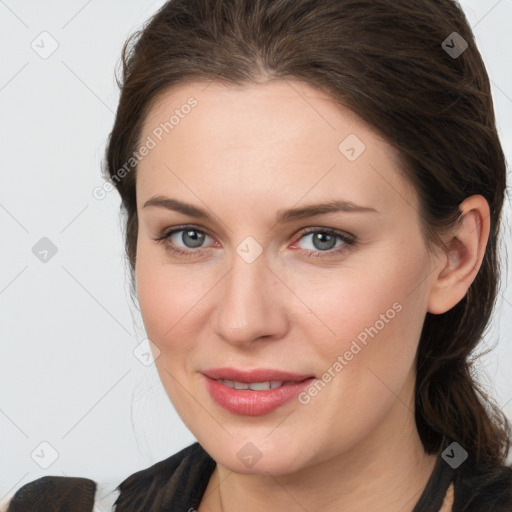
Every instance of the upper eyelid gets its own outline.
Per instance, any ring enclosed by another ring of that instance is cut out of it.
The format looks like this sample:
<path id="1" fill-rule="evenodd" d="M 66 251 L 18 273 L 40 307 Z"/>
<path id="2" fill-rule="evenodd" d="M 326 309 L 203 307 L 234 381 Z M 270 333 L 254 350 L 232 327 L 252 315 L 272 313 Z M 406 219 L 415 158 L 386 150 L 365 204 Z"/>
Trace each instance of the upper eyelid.
<path id="1" fill-rule="evenodd" d="M 161 234 L 158 238 L 159 239 L 167 238 L 176 233 L 183 231 L 191 230 L 199 232 L 204 234 L 212 238 L 216 238 L 210 234 L 209 234 L 208 230 L 191 225 L 184 226 L 179 226 L 171 228 L 167 230 L 163 230 Z"/>
<path id="2" fill-rule="evenodd" d="M 351 240 L 351 241 L 355 241 L 356 237 L 350 233 L 334 228 L 315 226 L 311 226 L 309 227 L 302 228 L 294 234 L 294 243 L 299 240 L 304 236 L 312 234 L 316 232 L 329 232 L 337 236 Z M 162 240 L 182 231 L 190 230 L 194 230 L 204 234 L 210 238 L 215 239 L 207 230 L 194 225 L 185 225 L 183 226 L 177 226 L 163 231 L 161 236 L 158 237 L 157 240 Z M 198 250 L 208 248 L 206 247 L 200 247 Z M 191 247 L 186 250 L 195 251 Z"/>

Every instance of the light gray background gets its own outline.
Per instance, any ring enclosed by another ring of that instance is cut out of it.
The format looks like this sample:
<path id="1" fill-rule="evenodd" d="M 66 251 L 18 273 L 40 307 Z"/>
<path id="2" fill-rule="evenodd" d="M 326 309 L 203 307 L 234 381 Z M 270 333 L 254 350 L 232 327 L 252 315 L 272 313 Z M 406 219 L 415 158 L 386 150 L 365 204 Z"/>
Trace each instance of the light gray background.
<path id="1" fill-rule="evenodd" d="M 130 301 L 117 192 L 111 191 L 102 201 L 94 198 L 91 191 L 102 184 L 100 170 L 106 139 L 112 127 L 119 94 L 113 76 L 125 38 L 160 7 L 163 1 L 44 1 L 0 0 L 0 134 L 1 160 L 0 215 L 2 238 L 0 289 L 0 433 L 0 503 L 4 503 L 21 485 L 44 475 L 89 476 L 100 484 L 95 512 L 107 512 L 115 498 L 114 487 L 128 475 L 170 455 L 195 441 L 174 411 L 161 386 L 154 364 L 147 366 L 132 352 L 145 337 L 141 321 Z M 463 0 L 462 4 L 472 25 L 491 78 L 499 130 L 509 163 L 512 152 L 512 71 L 510 66 L 512 1 Z M 512 272 L 504 267 L 502 291 L 494 320 L 482 348 L 499 341 L 496 349 L 482 359 L 480 372 L 483 383 L 512 420 L 512 319 L 512 290 L 505 288 Z M 44 264 L 31 251 L 42 237 L 48 237 L 59 251 Z M 30 47 L 45 37 L 45 50 L 51 49 L 49 36 L 38 36 L 45 30 L 58 42 L 57 50 L 44 60 Z M 509 253 L 512 245 L 510 199 L 505 207 L 504 234 Z"/>

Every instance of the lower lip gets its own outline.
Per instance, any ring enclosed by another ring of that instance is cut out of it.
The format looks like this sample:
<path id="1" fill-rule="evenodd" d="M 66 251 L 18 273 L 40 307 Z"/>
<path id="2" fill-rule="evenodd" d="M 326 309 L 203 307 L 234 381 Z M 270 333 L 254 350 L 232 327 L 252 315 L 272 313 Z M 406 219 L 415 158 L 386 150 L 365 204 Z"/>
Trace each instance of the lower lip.
<path id="1" fill-rule="evenodd" d="M 253 390 L 237 390 L 229 387 L 219 381 L 209 378 L 205 376 L 207 389 L 214 401 L 225 409 L 232 413 L 250 416 L 256 416 L 266 414 L 271 412 L 282 406 L 297 396 L 309 386 L 314 379 L 314 377 L 305 380 L 294 384 L 284 385 L 278 388 L 257 391 Z"/>

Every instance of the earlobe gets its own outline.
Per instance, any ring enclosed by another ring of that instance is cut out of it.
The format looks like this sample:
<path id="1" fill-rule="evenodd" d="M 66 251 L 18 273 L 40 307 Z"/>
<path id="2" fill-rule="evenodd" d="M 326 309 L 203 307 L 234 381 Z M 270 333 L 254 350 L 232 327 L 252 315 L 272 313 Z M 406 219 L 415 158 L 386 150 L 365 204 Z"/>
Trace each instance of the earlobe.
<path id="1" fill-rule="evenodd" d="M 484 197 L 480 195 L 473 195 L 460 204 L 461 217 L 460 221 L 450 234 L 450 238 L 446 245 L 448 249 L 439 260 L 439 266 L 432 274 L 432 278 L 427 311 L 433 314 L 441 314 L 451 309 L 464 297 L 475 278 L 482 263 L 490 231 L 489 206 Z"/>

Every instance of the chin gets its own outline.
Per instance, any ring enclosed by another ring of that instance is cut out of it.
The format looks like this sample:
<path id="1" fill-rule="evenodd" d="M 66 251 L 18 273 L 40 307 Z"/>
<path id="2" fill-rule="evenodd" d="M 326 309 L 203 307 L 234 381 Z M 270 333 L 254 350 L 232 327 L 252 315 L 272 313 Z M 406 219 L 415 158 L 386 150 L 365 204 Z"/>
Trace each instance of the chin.
<path id="1" fill-rule="evenodd" d="M 264 438 L 269 435 L 267 431 L 259 437 L 255 436 L 248 437 L 244 435 L 244 439 L 233 439 L 226 441 L 225 445 L 214 440 L 204 443 L 200 441 L 205 450 L 215 459 L 218 464 L 231 471 L 241 474 L 264 475 L 268 474 L 275 475 L 289 474 L 301 470 L 307 463 L 307 456 L 300 446 L 296 446 L 288 442 L 276 443 Z M 303 442 L 298 444 L 303 446 Z"/>

